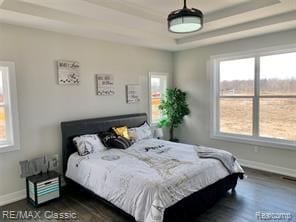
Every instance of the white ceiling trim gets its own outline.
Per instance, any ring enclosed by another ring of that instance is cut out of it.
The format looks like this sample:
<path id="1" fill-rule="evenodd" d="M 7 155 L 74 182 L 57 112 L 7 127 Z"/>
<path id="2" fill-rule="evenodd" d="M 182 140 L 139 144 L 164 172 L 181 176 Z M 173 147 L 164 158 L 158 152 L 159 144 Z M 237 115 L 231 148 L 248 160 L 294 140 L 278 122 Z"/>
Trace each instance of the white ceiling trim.
<path id="1" fill-rule="evenodd" d="M 35 28 L 47 31 L 50 31 L 84 37 L 97 40 L 98 39 L 105 41 L 132 45 L 143 46 L 143 39 L 138 38 L 115 33 L 101 31 L 95 31 L 92 29 L 86 27 L 82 28 L 74 25 L 70 25 L 64 22 L 54 21 L 47 19 L 34 16 L 25 15 L 15 12 L 9 12 L 0 8 L 0 20 L 4 23 L 14 25 L 18 25 L 31 28 Z M 149 41 L 149 43 L 146 47 L 168 50 L 168 49 L 172 43 L 167 43 L 159 40 L 157 41 Z M 21 17 L 21 23 L 19 20 Z M 148 42 L 148 39 L 145 40 Z"/>
<path id="2" fill-rule="evenodd" d="M 176 40 L 177 45 L 178 44 L 184 44 L 196 41 L 215 37 L 233 33 L 240 32 L 267 26 L 279 24 L 287 22 L 292 22 L 290 23 L 296 24 L 296 11 L 292 11 L 287 13 L 286 13 L 254 21 L 225 28 L 224 28 L 217 30 L 199 34 L 192 36 Z"/>
<path id="3" fill-rule="evenodd" d="M 139 32 L 139 30 L 144 33 L 149 32 L 155 35 L 160 35 L 168 37 L 168 35 L 165 23 L 157 23 L 154 21 L 148 20 L 142 17 L 136 17 L 135 15 L 124 13 L 124 12 L 104 7 L 98 4 L 94 4 L 85 0 L 26 0 L 6 0 L 7 4 L 13 4 L 9 2 L 11 1 L 21 5 L 17 8 L 27 7 L 29 11 L 31 7 L 38 7 L 54 11 L 54 10 L 78 16 L 81 18 L 87 18 L 102 22 L 103 23 L 108 26 L 108 24 L 113 24 L 116 30 L 115 26 L 119 28 L 130 28 L 134 31 L 127 29 L 126 32 L 129 33 L 135 32 Z M 16 7 L 11 5 L 10 9 L 12 10 Z"/>
<path id="4" fill-rule="evenodd" d="M 114 10 L 118 13 L 125 14 L 128 16 L 134 16 L 138 19 L 143 19 L 153 21 L 161 24 L 160 28 L 163 28 L 163 25 L 166 21 L 167 14 L 162 14 L 156 10 L 151 7 L 146 7 L 144 8 L 139 5 L 130 3 L 126 1 L 118 0 L 71 0 L 71 6 L 69 0 L 59 0 L 59 5 L 54 4 L 55 0 L 48 1 L 44 0 L 43 1 L 37 0 L 8 0 L 11 1 L 20 1 L 24 2 L 54 9 L 66 11 L 72 13 L 79 13 L 79 15 L 83 14 L 85 16 L 91 16 L 95 18 L 102 19 L 114 16 Z M 205 13 L 205 23 L 227 18 L 236 15 L 260 9 L 265 7 L 272 6 L 281 2 L 280 0 L 250 0 L 247 2 L 243 3 L 230 7 L 225 8 L 209 13 Z M 105 7 L 105 12 L 98 14 L 94 5 L 99 8 Z M 88 10 L 85 14 L 82 12 Z M 79 11 L 76 10 L 79 8 Z M 118 22 L 121 20 L 117 20 Z"/>
<path id="5" fill-rule="evenodd" d="M 280 0 L 259 0 L 261 1 L 256 0 L 252 0 L 252 1 L 245 3 L 240 4 L 236 6 L 226 8 L 221 10 L 215 11 L 205 15 L 205 23 L 210 22 L 216 21 L 217 20 L 222 19 L 236 15 L 244 13 L 251 11 L 257 10 L 265 7 L 272 6 L 280 3 Z"/>
<path id="6" fill-rule="evenodd" d="M 127 2 L 121 1 L 116 1 L 116 4 L 114 1 L 106 0 L 85 0 L 91 3 L 122 12 L 127 13 L 125 14 L 133 15 L 137 17 L 141 17 L 158 23 L 163 23 L 166 19 L 166 17 L 150 8 L 144 8 L 136 4 L 132 4 Z"/>
<path id="7" fill-rule="evenodd" d="M 155 33 L 149 32 L 135 32 L 134 28 L 122 26 L 115 25 L 111 23 L 106 23 L 105 21 L 95 20 L 90 18 L 77 15 L 58 10 L 52 9 L 37 5 L 29 4 L 24 2 L 20 2 L 16 0 L 9 0 L 4 3 L 2 8 L 8 10 L 20 13 L 20 14 L 29 15 L 54 21 L 66 23 L 70 25 L 77 26 L 77 28 L 81 27 L 88 28 L 92 28 L 93 31 L 100 30 L 105 32 L 109 32 L 120 35 L 128 37 L 129 36 L 134 36 L 134 37 L 150 39 L 152 41 L 162 42 L 162 41 L 166 42 L 175 43 L 176 42 L 165 35 L 155 35 Z"/>
<path id="8" fill-rule="evenodd" d="M 291 23 L 281 23 L 281 24 L 269 25 L 271 26 L 257 28 L 239 32 L 235 32 L 230 34 L 221 35 L 210 38 L 192 42 L 185 44 L 180 45 L 177 49 L 177 51 L 189 49 L 193 48 L 206 46 L 216 44 L 223 42 L 223 43 L 240 39 L 242 39 L 242 34 L 245 38 L 252 37 L 260 35 L 265 35 L 277 32 L 286 31 L 291 30 Z M 296 25 L 295 23 L 292 27 L 294 29 L 296 29 Z"/>

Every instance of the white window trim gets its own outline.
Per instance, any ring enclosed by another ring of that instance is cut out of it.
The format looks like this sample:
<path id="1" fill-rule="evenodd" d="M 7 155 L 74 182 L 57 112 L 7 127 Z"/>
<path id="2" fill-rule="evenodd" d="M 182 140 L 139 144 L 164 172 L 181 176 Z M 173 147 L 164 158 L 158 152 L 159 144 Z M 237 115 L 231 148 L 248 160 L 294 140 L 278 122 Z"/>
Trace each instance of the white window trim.
<path id="1" fill-rule="evenodd" d="M 257 146 L 269 147 L 283 149 L 296 150 L 296 141 L 284 140 L 280 139 L 268 138 L 256 136 L 246 136 L 238 134 L 234 134 L 226 133 L 219 132 L 219 93 L 219 62 L 223 61 L 235 59 L 241 59 L 245 58 L 254 57 L 255 59 L 255 68 L 258 72 L 258 60 L 259 56 L 263 56 L 279 54 L 292 52 L 296 52 L 296 44 L 281 46 L 259 49 L 251 51 L 242 52 L 226 54 L 219 55 L 210 57 L 210 61 L 208 64 L 208 75 L 210 80 L 211 86 L 210 88 L 211 92 L 211 117 L 210 138 L 212 139 L 245 144 L 251 144 Z M 253 109 L 258 109 L 258 107 L 253 107 Z M 255 118 L 252 119 L 255 120 Z"/>
<path id="2" fill-rule="evenodd" d="M 16 83 L 15 64 L 12 62 L 6 62 L 0 61 L 0 67 L 7 67 L 8 69 L 8 75 L 5 76 L 7 82 L 8 80 L 8 86 L 3 90 L 6 90 L 8 95 L 8 100 L 6 101 L 7 107 L 10 107 L 5 111 L 8 113 L 7 124 L 8 128 L 10 137 L 11 137 L 9 142 L 4 145 L 0 145 L 0 153 L 18 150 L 20 149 L 20 144 L 19 123 L 18 115 L 17 100 L 17 90 Z"/>
<path id="3" fill-rule="evenodd" d="M 168 88 L 168 73 L 160 72 L 149 72 L 148 82 L 149 86 L 148 84 L 149 90 L 148 89 L 149 96 L 149 100 L 148 98 L 149 102 L 148 100 L 149 112 L 148 110 L 149 118 L 148 116 L 149 123 L 152 127 L 156 127 L 158 123 L 154 122 L 152 122 L 152 108 L 151 91 L 151 81 L 150 81 L 152 76 L 161 76 L 161 77 L 165 76 L 166 80 L 166 88 Z"/>

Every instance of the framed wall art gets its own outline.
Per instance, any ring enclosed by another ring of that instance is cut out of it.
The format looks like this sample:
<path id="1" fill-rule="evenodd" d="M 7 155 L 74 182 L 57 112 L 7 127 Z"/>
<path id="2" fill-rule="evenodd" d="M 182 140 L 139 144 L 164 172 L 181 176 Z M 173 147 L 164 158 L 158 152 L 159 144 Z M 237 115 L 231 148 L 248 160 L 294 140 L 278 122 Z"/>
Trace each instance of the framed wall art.
<path id="1" fill-rule="evenodd" d="M 96 94 L 100 96 L 111 96 L 115 94 L 114 77 L 113 75 L 109 74 L 97 74 L 96 77 L 96 84 L 97 88 L 96 90 Z"/>
<path id="2" fill-rule="evenodd" d="M 141 95 L 140 88 L 141 90 L 140 85 L 136 84 L 128 84 L 130 85 L 126 85 L 126 100 L 128 104 L 136 103 L 140 102 L 140 97 Z"/>
<path id="3" fill-rule="evenodd" d="M 80 81 L 80 66 L 79 62 L 75 61 L 59 60 L 57 61 L 58 75 L 58 84 L 63 85 L 79 85 Z"/>

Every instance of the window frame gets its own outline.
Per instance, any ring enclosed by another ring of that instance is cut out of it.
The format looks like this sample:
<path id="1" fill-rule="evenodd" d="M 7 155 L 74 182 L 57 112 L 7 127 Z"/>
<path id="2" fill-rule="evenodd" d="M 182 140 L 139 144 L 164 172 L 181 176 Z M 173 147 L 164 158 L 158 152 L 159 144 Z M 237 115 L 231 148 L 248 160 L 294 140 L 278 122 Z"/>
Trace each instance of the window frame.
<path id="1" fill-rule="evenodd" d="M 166 81 L 166 90 L 168 87 L 168 73 L 162 72 L 149 72 L 148 87 L 149 87 L 148 92 L 149 96 L 148 103 L 149 108 L 147 109 L 149 109 L 148 114 L 149 112 L 149 122 L 151 126 L 157 126 L 158 122 L 153 122 L 152 119 L 152 106 L 151 89 L 151 78 L 154 76 L 165 77 Z"/>
<path id="2" fill-rule="evenodd" d="M 17 104 L 17 89 L 16 85 L 15 66 L 14 62 L 0 61 L 0 68 L 3 74 L 3 87 L 4 101 L 6 120 L 6 127 L 7 139 L 0 142 L 0 153 L 18 150 L 20 149 L 20 143 L 19 124 Z"/>
<path id="3" fill-rule="evenodd" d="M 281 96 L 266 96 L 260 95 L 260 87 L 257 85 L 260 84 L 260 57 L 287 53 L 296 52 L 296 44 L 292 44 L 294 45 L 289 45 L 267 48 L 250 51 L 227 54 L 219 55 L 210 57 L 210 60 L 208 69 L 210 77 L 211 83 L 211 127 L 210 138 L 213 139 L 231 142 L 246 144 L 251 144 L 257 146 L 262 146 L 285 149 L 296 150 L 296 141 L 281 139 L 271 138 L 267 137 L 263 137 L 259 135 L 259 121 L 260 123 L 259 114 L 260 98 L 278 98 Z M 226 133 L 220 132 L 220 127 L 219 125 L 220 121 L 219 102 L 221 97 L 220 94 L 220 79 L 219 66 L 220 62 L 224 61 L 240 59 L 251 58 L 251 57 L 255 59 L 255 64 L 254 91 L 254 95 L 250 96 L 224 96 L 230 98 L 253 98 L 253 131 L 251 136 L 239 134 Z M 292 96 L 285 96 L 282 98 L 289 98 Z M 296 95 L 291 97 L 296 98 Z"/>

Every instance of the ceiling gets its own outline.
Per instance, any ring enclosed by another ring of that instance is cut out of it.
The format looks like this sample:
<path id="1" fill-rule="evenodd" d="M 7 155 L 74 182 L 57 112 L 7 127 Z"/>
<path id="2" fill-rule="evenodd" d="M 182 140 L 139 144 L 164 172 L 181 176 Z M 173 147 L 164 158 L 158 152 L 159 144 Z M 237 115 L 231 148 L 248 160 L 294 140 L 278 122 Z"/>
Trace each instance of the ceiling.
<path id="1" fill-rule="evenodd" d="M 247 37 L 296 28 L 296 0 L 187 0 L 188 7 L 192 7 L 200 9 L 205 15 L 205 22 L 203 30 L 192 34 L 173 34 L 168 32 L 166 18 L 170 11 L 181 8 L 183 4 L 183 0 L 0 0 L 0 22 L 42 29 L 86 37 L 110 41 L 168 50 L 175 51 Z"/>

